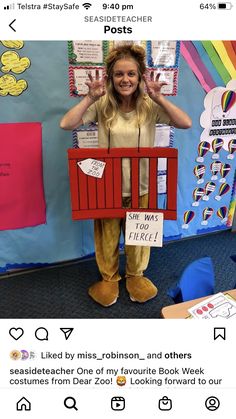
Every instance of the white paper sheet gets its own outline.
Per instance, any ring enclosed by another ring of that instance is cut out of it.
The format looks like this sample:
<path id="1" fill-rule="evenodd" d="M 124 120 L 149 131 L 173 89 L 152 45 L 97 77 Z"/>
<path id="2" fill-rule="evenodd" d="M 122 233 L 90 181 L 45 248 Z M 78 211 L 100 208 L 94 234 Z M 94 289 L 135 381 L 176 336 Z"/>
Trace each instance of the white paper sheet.
<path id="1" fill-rule="evenodd" d="M 88 41 L 84 40 L 86 41 L 73 41 L 73 45 L 74 49 L 73 50 L 74 54 L 76 54 L 76 61 L 82 63 L 86 63 L 91 62 L 95 64 L 101 64 L 103 61 L 103 45 L 102 41 Z"/>
<path id="2" fill-rule="evenodd" d="M 77 137 L 78 147 L 81 148 L 97 148 L 98 146 L 98 134 L 97 130 L 80 130 L 82 131 L 77 131 Z"/>
<path id="3" fill-rule="evenodd" d="M 235 301 L 223 293 L 219 293 L 201 302 L 188 309 L 189 312 L 194 318 L 201 319 L 226 318 L 224 319 L 232 318 L 236 318 L 236 301 Z"/>
<path id="4" fill-rule="evenodd" d="M 174 66 L 176 62 L 176 41 L 152 41 L 152 52 L 151 52 L 154 66 L 155 65 L 170 66 Z"/>

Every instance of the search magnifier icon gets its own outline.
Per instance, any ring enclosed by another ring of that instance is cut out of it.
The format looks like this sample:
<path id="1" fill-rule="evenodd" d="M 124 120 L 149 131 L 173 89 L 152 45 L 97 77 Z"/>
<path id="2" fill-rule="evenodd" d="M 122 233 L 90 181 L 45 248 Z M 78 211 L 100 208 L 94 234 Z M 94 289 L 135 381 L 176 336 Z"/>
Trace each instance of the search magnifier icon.
<path id="1" fill-rule="evenodd" d="M 74 410 L 78 411 L 78 408 L 76 406 L 76 401 L 74 397 L 68 396 L 70 397 L 66 397 L 64 400 L 64 404 L 66 408 L 71 409 L 76 409 Z"/>

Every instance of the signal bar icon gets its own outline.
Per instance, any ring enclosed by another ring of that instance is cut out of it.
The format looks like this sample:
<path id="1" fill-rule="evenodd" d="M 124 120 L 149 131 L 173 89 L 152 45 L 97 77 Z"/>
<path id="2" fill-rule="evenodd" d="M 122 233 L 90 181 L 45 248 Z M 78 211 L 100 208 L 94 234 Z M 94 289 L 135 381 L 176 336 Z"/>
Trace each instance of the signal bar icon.
<path id="1" fill-rule="evenodd" d="M 4 6 L 4 10 L 7 10 L 14 9 L 15 5 L 14 2 L 13 4 L 9 4 L 11 5 Z"/>
<path id="2" fill-rule="evenodd" d="M 87 10 L 93 5 L 90 3 L 83 3 L 82 6 Z"/>

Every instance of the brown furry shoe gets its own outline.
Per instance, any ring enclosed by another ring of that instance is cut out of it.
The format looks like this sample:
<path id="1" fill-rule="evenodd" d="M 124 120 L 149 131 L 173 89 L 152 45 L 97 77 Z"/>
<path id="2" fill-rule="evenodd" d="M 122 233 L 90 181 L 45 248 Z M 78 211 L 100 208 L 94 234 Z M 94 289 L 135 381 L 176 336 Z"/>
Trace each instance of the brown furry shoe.
<path id="1" fill-rule="evenodd" d="M 158 290 L 154 284 L 147 278 L 146 278 L 142 276 L 140 277 L 128 277 L 126 280 L 126 288 L 129 293 L 131 300 L 136 302 L 143 303 L 153 298 L 157 295 Z"/>
<path id="2" fill-rule="evenodd" d="M 88 293 L 93 300 L 105 307 L 111 306 L 111 305 L 115 304 L 119 295 L 119 286 L 118 281 L 116 282 L 102 280 L 95 283 L 89 288 Z"/>

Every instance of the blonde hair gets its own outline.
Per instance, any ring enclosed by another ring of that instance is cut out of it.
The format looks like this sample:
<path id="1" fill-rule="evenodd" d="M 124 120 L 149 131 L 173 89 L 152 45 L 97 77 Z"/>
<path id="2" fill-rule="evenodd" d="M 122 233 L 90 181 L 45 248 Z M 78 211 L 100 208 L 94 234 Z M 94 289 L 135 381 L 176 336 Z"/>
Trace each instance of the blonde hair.
<path id="1" fill-rule="evenodd" d="M 117 115 L 119 109 L 120 99 L 118 94 L 114 88 L 112 76 L 113 76 L 113 69 L 116 62 L 121 59 L 128 58 L 134 59 L 137 64 L 139 77 L 139 84 L 134 94 L 136 115 L 137 115 L 137 124 L 140 125 L 150 118 L 150 104 L 147 100 L 147 96 L 144 92 L 144 83 L 142 77 L 146 71 L 145 56 L 145 50 L 141 47 L 132 43 L 123 43 L 125 44 L 120 44 L 111 50 L 106 59 L 107 82 L 106 85 L 107 92 L 101 101 L 101 116 L 106 130 L 109 130 Z"/>

